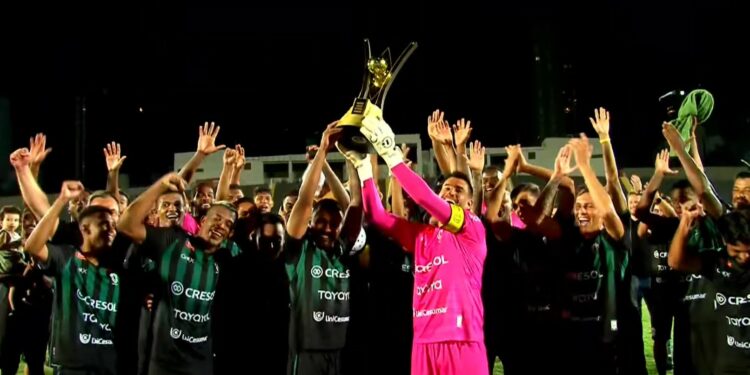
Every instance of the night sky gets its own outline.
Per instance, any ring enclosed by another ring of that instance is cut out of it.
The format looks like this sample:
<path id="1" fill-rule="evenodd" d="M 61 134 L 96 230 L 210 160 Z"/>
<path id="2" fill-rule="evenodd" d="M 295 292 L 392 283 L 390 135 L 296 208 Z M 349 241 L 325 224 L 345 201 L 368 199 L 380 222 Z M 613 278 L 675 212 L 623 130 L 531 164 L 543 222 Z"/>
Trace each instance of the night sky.
<path id="1" fill-rule="evenodd" d="M 619 164 L 624 167 L 652 165 L 655 149 L 661 145 L 660 123 L 664 118 L 657 97 L 673 89 L 707 88 L 717 101 L 712 119 L 705 126 L 705 162 L 709 165 L 736 165 L 745 154 L 750 118 L 750 78 L 746 50 L 750 44 L 750 28 L 740 7 L 728 1 L 680 1 L 599 1 L 595 8 L 562 1 L 552 5 L 539 2 L 503 3 L 452 2 L 450 7 L 423 2 L 367 5 L 295 5 L 273 8 L 204 5 L 175 5 L 148 1 L 121 3 L 119 9 L 95 5 L 40 5 L 20 9 L 0 8 L 0 95 L 9 101 L 12 148 L 26 146 L 31 133 L 45 131 L 54 150 L 42 170 L 44 190 L 55 191 L 62 179 L 75 177 L 75 138 L 76 97 L 87 98 L 85 185 L 103 185 L 105 170 L 101 148 L 110 140 L 120 141 L 127 157 L 124 168 L 134 186 L 146 185 L 172 167 L 172 153 L 194 150 L 199 123 L 215 120 L 222 128 L 219 143 L 242 143 L 250 156 L 301 152 L 309 142 L 318 142 L 320 128 L 343 115 L 360 87 L 363 62 L 362 38 L 369 37 L 376 52 L 389 45 L 396 56 L 412 39 L 420 45 L 395 82 L 386 103 L 385 118 L 399 133 L 421 132 L 426 143 L 426 117 L 435 107 L 445 110 L 451 122 L 462 116 L 472 120 L 474 135 L 490 147 L 514 143 L 537 146 L 542 138 L 593 131 L 587 119 L 595 106 L 605 105 L 613 114 L 612 137 Z"/>

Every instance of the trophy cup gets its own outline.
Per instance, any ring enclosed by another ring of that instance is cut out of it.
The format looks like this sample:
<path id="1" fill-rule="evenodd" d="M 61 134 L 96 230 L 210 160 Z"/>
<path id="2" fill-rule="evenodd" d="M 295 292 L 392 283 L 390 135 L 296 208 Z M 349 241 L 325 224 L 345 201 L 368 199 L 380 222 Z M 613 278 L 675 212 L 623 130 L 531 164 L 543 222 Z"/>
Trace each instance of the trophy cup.
<path id="1" fill-rule="evenodd" d="M 366 116 L 375 116 L 382 117 L 385 99 L 393 81 L 407 60 L 417 47 L 417 42 L 412 42 L 401 53 L 395 62 L 391 63 L 391 54 L 388 48 L 378 57 L 373 57 L 369 40 L 365 38 L 364 42 L 365 52 L 365 66 L 362 87 L 352 106 L 339 121 L 337 126 L 342 128 L 337 144 L 342 150 L 350 150 L 362 153 L 372 152 L 372 147 L 366 138 L 360 133 L 359 129 L 362 125 L 362 119 Z"/>

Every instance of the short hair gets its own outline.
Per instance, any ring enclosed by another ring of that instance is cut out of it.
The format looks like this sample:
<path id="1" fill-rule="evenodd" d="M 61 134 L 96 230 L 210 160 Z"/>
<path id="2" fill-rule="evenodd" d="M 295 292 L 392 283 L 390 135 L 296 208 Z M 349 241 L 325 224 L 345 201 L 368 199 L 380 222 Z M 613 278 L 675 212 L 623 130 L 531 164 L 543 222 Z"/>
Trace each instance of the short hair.
<path id="1" fill-rule="evenodd" d="M 198 183 L 195 189 L 193 196 L 193 198 L 196 198 L 198 194 L 202 189 L 202 188 L 207 187 L 213 190 L 213 184 L 205 181 L 203 182 Z"/>
<path id="2" fill-rule="evenodd" d="M 692 185 L 690 183 L 687 179 L 681 179 L 673 183 L 671 187 L 670 192 L 672 192 L 676 190 L 693 189 Z"/>
<path id="3" fill-rule="evenodd" d="M 238 184 L 230 184 L 229 186 L 229 190 L 241 190 L 241 186 Z"/>
<path id="4" fill-rule="evenodd" d="M 576 198 L 584 194 L 589 193 L 589 191 L 588 187 L 584 185 L 579 185 L 581 186 L 576 187 L 576 192 L 575 196 Z"/>
<path id="5" fill-rule="evenodd" d="M 128 201 L 129 203 L 130 201 L 130 197 L 125 191 L 121 190 L 120 191 L 119 189 L 118 194 L 121 196 L 125 197 Z"/>
<path id="6" fill-rule="evenodd" d="M 447 175 L 446 176 L 441 185 L 441 189 L 444 182 L 451 178 L 455 178 L 460 179 L 466 182 L 469 187 L 469 194 L 473 193 L 473 188 L 471 180 L 466 174 L 458 171 L 454 171 Z"/>
<path id="7" fill-rule="evenodd" d="M 515 200 L 517 196 L 524 192 L 527 192 L 537 197 L 540 195 L 541 191 L 538 185 L 531 183 L 522 183 L 517 186 L 512 190 L 510 195 L 511 201 Z"/>
<path id="8" fill-rule="evenodd" d="M 211 205 L 206 212 L 206 217 L 208 213 L 209 212 L 215 208 L 224 208 L 230 211 L 233 214 L 235 221 L 238 217 L 238 213 L 236 208 L 232 203 L 225 201 L 218 201 L 211 204 Z"/>
<path id="9" fill-rule="evenodd" d="M 322 210 L 333 213 L 337 212 L 342 213 L 341 207 L 337 201 L 329 198 L 325 198 L 318 201 L 314 204 L 313 209 L 313 214 L 317 213 L 318 211 Z"/>
<path id="10" fill-rule="evenodd" d="M 498 166 L 489 165 L 491 166 L 487 166 L 484 170 L 483 173 L 491 172 L 495 172 L 499 174 L 499 175 L 502 173 Z"/>
<path id="11" fill-rule="evenodd" d="M 285 224 L 284 220 L 280 215 L 272 213 L 265 213 L 260 216 L 260 221 L 259 219 L 260 225 L 261 227 L 266 224 L 277 225 L 281 223 L 283 227 Z"/>
<path id="12" fill-rule="evenodd" d="M 243 197 L 238 199 L 234 202 L 234 206 L 237 207 L 238 207 L 243 203 L 250 203 L 254 205 L 255 205 L 254 201 L 252 198 L 248 197 Z"/>
<path id="13" fill-rule="evenodd" d="M 750 172 L 746 171 L 742 171 L 737 174 L 734 179 L 735 181 L 741 179 L 750 179 Z"/>
<path id="14" fill-rule="evenodd" d="M 718 222 L 718 229 L 724 240 L 728 244 L 736 244 L 740 243 L 750 245 L 750 210 L 746 209 L 740 209 L 727 213 L 721 217 Z"/>
<path id="15" fill-rule="evenodd" d="M 20 209 L 15 206 L 9 205 L 7 205 L 0 208 L 0 219 L 4 219 L 6 214 L 15 214 L 19 215 L 19 219 L 21 217 L 22 213 Z"/>
<path id="16" fill-rule="evenodd" d="M 96 215 L 100 214 L 105 213 L 112 215 L 114 213 L 110 209 L 103 206 L 89 205 L 79 213 L 78 222 L 81 223 L 87 218 Z"/>
<path id="17" fill-rule="evenodd" d="M 290 197 L 298 197 L 299 195 L 299 191 L 297 190 L 293 190 L 289 192 L 285 195 L 285 198 Z"/>
<path id="18" fill-rule="evenodd" d="M 260 194 L 266 194 L 273 195 L 271 189 L 265 186 L 260 186 L 260 187 L 255 188 L 253 196 L 256 196 Z"/>
<path id="19" fill-rule="evenodd" d="M 90 205 L 93 200 L 101 198 L 102 199 L 110 198 L 119 203 L 119 200 L 111 193 L 107 191 L 103 190 L 99 190 L 92 192 L 88 199 L 88 205 Z"/>

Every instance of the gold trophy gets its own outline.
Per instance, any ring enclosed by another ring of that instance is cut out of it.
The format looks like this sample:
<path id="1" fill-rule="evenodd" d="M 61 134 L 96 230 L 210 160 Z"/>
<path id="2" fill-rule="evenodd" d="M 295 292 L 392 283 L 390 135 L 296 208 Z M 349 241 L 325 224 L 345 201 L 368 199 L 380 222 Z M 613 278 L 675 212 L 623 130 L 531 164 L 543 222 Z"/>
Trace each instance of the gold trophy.
<path id="1" fill-rule="evenodd" d="M 351 150 L 363 153 L 373 152 L 370 143 L 359 131 L 364 117 L 373 115 L 382 118 L 385 99 L 393 81 L 407 60 L 417 47 L 417 42 L 412 42 L 402 52 L 393 64 L 391 60 L 391 54 L 388 48 L 378 57 L 373 57 L 369 40 L 364 39 L 366 65 L 361 89 L 352 106 L 339 121 L 337 126 L 342 128 L 337 144 L 342 150 Z"/>

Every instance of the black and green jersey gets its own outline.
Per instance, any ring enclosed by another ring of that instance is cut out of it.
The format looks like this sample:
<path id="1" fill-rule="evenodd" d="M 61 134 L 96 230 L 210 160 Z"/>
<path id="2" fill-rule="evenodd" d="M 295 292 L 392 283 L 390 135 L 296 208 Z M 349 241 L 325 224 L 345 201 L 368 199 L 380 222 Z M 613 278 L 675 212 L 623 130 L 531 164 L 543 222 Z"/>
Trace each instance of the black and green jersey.
<path id="1" fill-rule="evenodd" d="M 563 247 L 562 262 L 563 271 L 562 316 L 564 320 L 576 323 L 586 323 L 591 328 L 590 332 L 606 342 L 614 339 L 614 333 L 619 330 L 619 316 L 621 312 L 630 312 L 632 306 L 619 306 L 629 304 L 630 280 L 627 271 L 629 257 L 623 242 L 614 240 L 604 231 L 595 237 L 589 239 L 583 238 L 577 228 L 570 228 Z"/>
<path id="2" fill-rule="evenodd" d="M 55 290 L 52 332 L 52 363 L 67 369 L 79 369 L 100 374 L 115 374 L 116 356 L 113 334 L 120 296 L 120 276 L 107 268 L 95 266 L 86 261 L 73 247 L 65 247 L 48 244 L 49 256 L 45 266 L 55 279 Z"/>
<path id="3" fill-rule="evenodd" d="M 716 356 L 714 360 L 715 365 L 713 373 L 718 375 L 741 374 L 746 374 L 750 366 L 750 270 L 740 268 L 728 255 L 724 249 L 720 251 L 709 251 L 701 253 L 702 263 L 704 269 L 703 276 L 713 284 L 714 290 L 713 303 L 715 308 L 716 328 L 715 338 Z"/>
<path id="4" fill-rule="evenodd" d="M 219 274 L 219 267 L 214 256 L 204 252 L 201 239 L 190 236 L 179 227 L 170 228 L 148 228 L 146 238 L 139 248 L 140 253 L 154 260 L 158 277 L 158 292 L 153 323 L 153 336 L 150 372 L 160 374 L 212 374 L 212 356 L 210 338 L 211 309 Z"/>
<path id="5" fill-rule="evenodd" d="M 292 238 L 287 233 L 283 251 L 290 290 L 291 311 L 290 324 L 290 347 L 297 351 L 308 350 L 336 350 L 344 347 L 349 319 L 350 303 L 350 271 L 346 264 L 348 256 L 344 254 L 342 246 L 337 244 L 332 252 L 328 252 L 315 246 L 314 242 L 309 235 L 300 240 Z"/>

